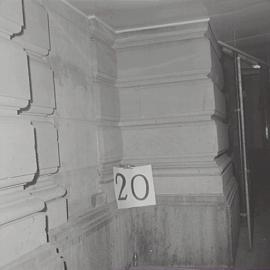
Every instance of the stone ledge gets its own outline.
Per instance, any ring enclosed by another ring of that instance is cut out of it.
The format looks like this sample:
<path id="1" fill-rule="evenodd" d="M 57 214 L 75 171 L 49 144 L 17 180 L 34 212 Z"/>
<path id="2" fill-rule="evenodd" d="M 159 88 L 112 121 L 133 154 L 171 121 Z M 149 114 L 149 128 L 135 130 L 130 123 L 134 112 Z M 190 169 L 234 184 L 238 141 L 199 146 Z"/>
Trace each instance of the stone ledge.
<path id="1" fill-rule="evenodd" d="M 47 270 L 63 270 L 65 269 L 63 260 L 60 257 L 56 252 L 55 248 L 49 244 L 45 244 L 35 250 L 24 255 L 19 258 L 10 264 L 1 268 L 0 269 L 3 270 L 28 270 L 32 269 Z"/>
<path id="2" fill-rule="evenodd" d="M 200 80 L 205 79 L 209 79 L 208 75 L 210 74 L 210 69 L 206 68 L 208 69 L 202 69 L 198 70 L 188 71 L 177 73 L 172 73 L 156 75 L 142 76 L 133 77 L 127 78 L 129 77 L 125 76 L 125 79 L 121 78 L 116 81 L 116 87 L 120 88 L 120 90 L 125 89 L 123 88 L 128 88 L 152 85 L 168 84 L 181 82 L 186 81 Z"/>
<path id="3" fill-rule="evenodd" d="M 20 193 L 15 192 L 14 194 L 9 195 L 3 195 L 1 196 L 0 205 L 0 225 L 2 225 L 28 216 L 41 211 L 44 210 L 45 206 L 43 201 L 27 194 L 27 192 L 18 192 Z"/>
<path id="4" fill-rule="evenodd" d="M 225 117 L 226 116 L 222 113 L 218 111 L 214 110 L 208 110 L 210 111 L 205 111 L 197 112 L 186 114 L 179 114 L 178 116 L 168 117 L 149 118 L 137 119 L 122 119 L 119 124 L 119 126 L 123 129 L 137 128 L 141 127 L 148 128 L 154 128 L 170 126 L 175 126 L 173 125 L 179 126 L 180 124 L 185 125 L 190 125 L 188 124 L 196 125 L 194 124 L 202 125 L 205 123 L 209 122 L 213 122 L 213 117 L 216 117 L 217 119 L 222 121 Z"/>
<path id="5" fill-rule="evenodd" d="M 92 231 L 96 231 L 105 224 L 108 223 L 112 216 L 107 205 L 95 209 L 91 210 L 86 214 L 75 219 L 71 219 L 65 224 L 57 228 L 53 229 L 49 231 L 49 237 L 51 242 L 58 247 L 64 245 L 68 245 L 71 241 L 73 244 Z"/>

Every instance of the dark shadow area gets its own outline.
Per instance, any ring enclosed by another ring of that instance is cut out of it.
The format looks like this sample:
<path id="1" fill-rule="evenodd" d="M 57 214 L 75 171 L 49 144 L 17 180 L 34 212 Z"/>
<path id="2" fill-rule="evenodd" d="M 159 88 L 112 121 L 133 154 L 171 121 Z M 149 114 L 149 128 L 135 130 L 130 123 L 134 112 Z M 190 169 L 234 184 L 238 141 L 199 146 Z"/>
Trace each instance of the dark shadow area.
<path id="1" fill-rule="evenodd" d="M 269 137 L 266 133 L 268 132 L 270 104 L 269 99 L 269 87 L 268 70 L 261 68 L 261 70 L 243 73 L 243 85 L 246 111 L 245 112 L 248 156 L 250 181 L 250 191 L 252 220 L 253 226 L 253 248 L 250 249 L 248 243 L 248 230 L 244 217 L 241 226 L 235 269 L 270 269 L 270 156 Z"/>
<path id="2" fill-rule="evenodd" d="M 270 136 L 269 132 L 270 126 L 270 98 L 269 75 L 269 68 L 265 63 L 255 64 L 253 60 L 245 57 L 238 62 L 238 52 L 232 50 L 231 54 L 227 54 L 223 56 L 224 79 L 225 83 L 224 92 L 226 98 L 227 112 L 227 119 L 230 147 L 228 153 L 232 159 L 235 176 L 237 180 L 239 189 L 241 220 L 240 234 L 235 262 L 235 269 L 270 269 Z M 250 224 L 253 246 L 254 247 L 250 248 L 247 213 L 250 213 Z M 247 170 L 246 176 L 243 164 L 243 158 L 246 158 Z M 247 154 L 243 155 L 243 135 Z M 241 121 L 241 114 L 244 114 L 244 121 Z M 247 209 L 247 200 L 249 203 L 249 212 Z M 248 185 L 248 192 L 246 192 L 246 185 Z M 238 96 L 242 95 L 242 101 Z"/>
<path id="3" fill-rule="evenodd" d="M 254 151 L 251 153 L 252 157 L 252 170 L 251 174 L 253 183 L 254 207 L 254 220 L 253 243 L 253 247 L 251 251 L 248 246 L 248 235 L 247 228 L 244 224 L 241 228 L 235 266 L 236 269 L 270 269 L 270 169 L 270 156 L 268 151 Z"/>

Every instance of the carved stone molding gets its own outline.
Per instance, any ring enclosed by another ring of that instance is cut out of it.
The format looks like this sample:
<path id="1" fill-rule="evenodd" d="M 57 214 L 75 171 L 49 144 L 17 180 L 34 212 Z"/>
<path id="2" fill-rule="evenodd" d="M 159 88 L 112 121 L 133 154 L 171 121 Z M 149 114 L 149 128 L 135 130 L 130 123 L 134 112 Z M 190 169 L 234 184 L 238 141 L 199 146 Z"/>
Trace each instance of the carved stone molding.
<path id="1" fill-rule="evenodd" d="M 196 69 L 198 70 L 179 72 L 180 73 L 174 72 L 169 73 L 171 74 L 163 74 L 144 76 L 132 77 L 128 78 L 124 77 L 117 79 L 116 85 L 120 90 L 124 90 L 128 88 L 141 87 L 149 86 L 164 85 L 186 81 L 193 81 L 207 79 L 209 74 L 209 69 L 199 69 L 201 70 Z"/>
<path id="2" fill-rule="evenodd" d="M 102 80 L 98 79 L 94 82 L 93 86 L 95 95 L 95 116 L 97 120 L 98 120 L 100 125 L 102 125 L 104 120 L 105 121 L 110 122 L 111 125 L 115 124 L 116 126 L 119 121 L 120 117 L 120 110 L 119 97 L 118 90 L 114 85 L 114 81 L 110 82 L 105 82 Z"/>
<path id="3" fill-rule="evenodd" d="M 205 122 L 184 124 L 180 123 L 179 125 L 175 124 L 167 126 L 145 126 L 128 129 L 122 129 L 123 147 L 124 159 L 134 159 L 143 158 L 147 161 L 153 159 L 154 157 L 163 158 L 176 158 L 181 156 L 198 155 L 207 155 L 213 158 L 222 153 L 228 148 L 228 141 L 226 135 L 227 126 L 221 122 L 207 121 Z"/>
<path id="4" fill-rule="evenodd" d="M 117 75 L 117 69 L 116 52 L 113 46 L 116 36 L 115 31 L 109 27 L 102 21 L 95 17 L 89 18 L 92 58 L 92 75 L 95 98 L 95 110 L 97 130 L 99 159 L 98 170 L 99 179 L 98 182 L 98 192 L 92 196 L 92 205 L 95 206 L 106 203 L 108 196 L 106 188 L 103 184 L 111 181 L 113 177 L 113 166 L 118 164 L 122 158 L 122 148 L 121 131 L 119 126 L 120 114 L 120 107 L 118 90 L 115 86 Z"/>
<path id="5" fill-rule="evenodd" d="M 19 117 L 0 117 L 0 126 L 1 132 L 0 136 L 1 148 L 0 161 L 1 165 L 0 178 L 0 246 L 1 253 L 0 258 L 0 266 L 7 264 L 26 253 L 31 251 L 46 242 L 45 225 L 46 227 L 44 212 L 45 206 L 43 201 L 32 196 L 28 192 L 23 189 L 25 185 L 33 181 L 37 171 L 37 164 L 35 150 L 34 130 L 30 122 Z M 10 244 L 6 245 L 7 241 Z"/>
<path id="6" fill-rule="evenodd" d="M 0 187 L 8 187 L 18 185 L 22 185 L 32 181 L 37 171 L 37 167 L 35 151 L 34 130 L 29 121 L 25 121 L 21 119 L 15 118 L 0 118 L 0 128 L 2 132 L 0 134 L 1 149 L 0 156 L 1 169 L 0 174 Z"/>
<path id="7" fill-rule="evenodd" d="M 128 31 L 117 34 L 117 38 L 115 42 L 114 47 L 118 49 L 122 49 L 131 47 L 135 47 L 148 45 L 160 43 L 166 43 L 191 39 L 203 38 L 208 29 L 208 23 L 209 19 L 207 18 L 200 21 L 196 21 L 192 22 L 192 21 L 185 23 L 181 23 L 173 25 L 168 25 L 153 27 L 152 28 L 132 31 Z"/>
<path id="8" fill-rule="evenodd" d="M 48 179 L 47 181 L 42 181 L 28 189 L 28 190 L 34 197 L 39 199 L 45 202 L 46 207 L 46 211 L 48 226 L 48 230 L 55 228 L 67 222 L 67 202 L 65 196 L 67 192 L 65 188 Z"/>
<path id="9" fill-rule="evenodd" d="M 48 228 L 51 229 L 61 225 L 67 222 L 67 204 L 65 196 L 66 194 L 66 189 L 60 186 L 50 179 L 50 175 L 57 173 L 60 165 L 58 147 L 58 138 L 57 131 L 53 124 L 49 122 L 45 121 L 33 121 L 33 126 L 35 127 L 37 159 L 38 165 L 38 172 L 36 176 L 36 183 L 32 185 L 27 189 L 34 197 L 39 199 L 45 202 L 46 208 L 46 214 L 48 218 Z"/>
<path id="10" fill-rule="evenodd" d="M 57 131 L 53 124 L 49 122 L 43 121 L 32 121 L 33 125 L 35 129 L 37 149 L 38 171 L 38 175 L 48 175 L 54 173 L 56 173 L 60 165 L 58 149 L 58 136 Z"/>
<path id="11" fill-rule="evenodd" d="M 118 166 L 121 162 L 121 157 L 119 158 L 114 158 L 113 161 L 109 162 L 109 161 L 107 162 L 103 161 L 99 167 L 98 170 L 100 177 L 100 183 L 104 184 L 105 183 L 113 181 L 113 168 L 114 166 Z"/>
<path id="12" fill-rule="evenodd" d="M 108 206 L 102 206 L 90 211 L 84 215 L 78 218 L 71 220 L 66 224 L 58 228 L 53 229 L 49 232 L 49 236 L 53 244 L 60 248 L 64 248 L 64 247 L 69 245 L 70 242 L 75 243 L 79 241 L 84 236 L 86 236 L 102 227 L 109 222 L 112 217 Z"/>
<path id="13" fill-rule="evenodd" d="M 21 109 L 27 107 L 30 100 L 30 89 L 28 67 L 27 56 L 25 52 L 20 48 L 14 45 L 14 43 L 9 41 L 5 41 L 4 39 L 0 39 L 0 53 L 1 57 L 0 68 L 1 75 L 0 90 L 0 108 L 3 110 L 16 111 Z"/>
<path id="14" fill-rule="evenodd" d="M 99 147 L 101 156 L 99 160 L 105 163 L 109 161 L 110 162 L 112 161 L 121 159 L 122 153 L 122 147 L 121 132 L 119 128 L 120 127 L 102 126 L 104 127 L 99 127 L 98 131 L 99 141 Z"/>
<path id="15" fill-rule="evenodd" d="M 87 211 L 78 218 L 71 220 L 66 224 L 50 231 L 49 237 L 52 244 L 57 247 L 67 267 L 71 269 L 81 269 L 85 267 L 88 269 L 111 269 L 111 256 L 112 250 L 110 242 L 109 229 L 109 225 L 112 217 L 107 205 L 93 210 Z M 72 254 L 72 257 L 69 255 Z"/>
<path id="16" fill-rule="evenodd" d="M 89 17 L 89 21 L 90 35 L 91 38 L 98 41 L 106 44 L 110 46 L 112 46 L 115 40 L 116 36 L 115 31 L 106 24 L 104 23 L 98 18 L 94 16 L 93 17 Z"/>
<path id="17" fill-rule="evenodd" d="M 223 154 L 213 159 L 213 155 L 194 155 L 186 156 L 182 155 L 178 158 L 166 157 L 168 158 L 153 157 L 152 159 L 146 160 L 142 157 L 141 159 L 126 159 L 122 160 L 123 163 L 141 165 L 147 163 L 152 164 L 153 170 L 154 175 L 158 177 L 161 176 L 165 177 L 168 176 L 174 177 L 187 176 L 205 176 L 222 175 L 225 170 L 231 163 L 231 158 L 225 154 Z"/>
<path id="18" fill-rule="evenodd" d="M 121 47 L 116 45 L 118 72 L 117 86 L 121 91 L 129 88 L 150 87 L 154 87 L 163 85 L 168 88 L 172 83 L 178 83 L 188 81 L 196 81 L 204 79 L 211 79 L 216 88 L 223 89 L 223 76 L 220 61 L 221 53 L 216 40 L 208 24 L 208 20 L 203 20 L 200 22 L 196 21 L 172 26 L 159 26 L 144 30 L 128 31 L 118 34 L 115 44 L 120 43 Z M 182 34 L 184 38 L 180 38 Z M 147 54 L 145 52 L 147 47 Z"/>
<path id="19" fill-rule="evenodd" d="M 57 254 L 55 247 L 48 243 L 49 244 L 44 244 L 35 250 L 24 255 L 19 258 L 13 262 L 0 269 L 5 270 L 27 270 L 31 269 L 48 270 L 48 269 L 53 270 L 64 270 L 65 268 L 64 263 L 62 259 L 59 254 Z"/>
<path id="20" fill-rule="evenodd" d="M 104 24 L 100 22 L 97 18 L 94 17 L 89 19 L 90 33 L 92 56 L 92 76 L 94 80 L 100 81 L 104 81 L 108 83 L 114 84 L 114 80 L 116 77 L 116 59 L 115 50 L 111 47 L 115 39 L 115 35 L 113 31 Z"/>
<path id="21" fill-rule="evenodd" d="M 23 0 L 24 8 L 25 26 L 22 33 L 20 35 L 13 37 L 12 41 L 13 40 L 20 44 L 26 51 L 30 51 L 31 53 L 36 54 L 41 56 L 45 56 L 49 54 L 50 47 L 49 26 L 48 15 L 46 10 L 38 1 L 32 0 Z"/>
<path id="22" fill-rule="evenodd" d="M 166 43 L 166 42 L 154 45 L 156 46 L 148 45 L 146 51 L 144 47 L 124 48 L 126 49 L 117 50 L 118 79 L 120 87 L 121 86 L 128 83 L 131 85 L 138 81 L 138 85 L 155 84 L 155 81 L 166 82 L 175 81 L 196 80 L 202 78 L 207 78 L 208 74 L 210 74 L 212 68 L 211 51 L 211 45 L 208 39 L 204 37 L 193 39 L 185 41 L 179 41 L 171 43 Z"/>
<path id="23" fill-rule="evenodd" d="M 153 128 L 158 127 L 162 128 L 171 127 L 179 125 L 189 125 L 194 124 L 194 125 L 205 122 L 205 123 L 211 121 L 214 116 L 220 117 L 222 119 L 225 117 L 224 114 L 219 112 L 220 111 L 212 110 L 208 110 L 210 111 L 205 111 L 187 114 L 183 114 L 178 116 L 168 117 L 163 117 L 139 119 L 123 119 L 119 124 L 119 125 L 123 130 L 127 129 L 142 128 L 149 129 Z"/>
<path id="24" fill-rule="evenodd" d="M 25 114 L 38 115 L 45 116 L 53 114 L 56 106 L 55 102 L 54 79 L 53 72 L 47 62 L 41 58 L 36 57 L 29 55 L 29 76 L 31 84 L 31 100 L 29 106 L 22 112 Z"/>
<path id="25" fill-rule="evenodd" d="M 12 37 L 12 36 L 21 32 L 23 28 L 24 24 L 23 19 L 23 11 L 22 0 L 2 0 L 0 3 L 0 35 L 2 35 L 8 38 Z"/>
<path id="26" fill-rule="evenodd" d="M 1 196 L 0 201 L 1 208 L 0 211 L 0 226 L 15 221 L 33 214 L 34 213 L 42 211 L 45 207 L 44 202 L 32 196 L 29 196 L 29 193 L 27 192 L 22 191 L 9 193 L 4 194 L 6 193 L 0 191 Z"/>

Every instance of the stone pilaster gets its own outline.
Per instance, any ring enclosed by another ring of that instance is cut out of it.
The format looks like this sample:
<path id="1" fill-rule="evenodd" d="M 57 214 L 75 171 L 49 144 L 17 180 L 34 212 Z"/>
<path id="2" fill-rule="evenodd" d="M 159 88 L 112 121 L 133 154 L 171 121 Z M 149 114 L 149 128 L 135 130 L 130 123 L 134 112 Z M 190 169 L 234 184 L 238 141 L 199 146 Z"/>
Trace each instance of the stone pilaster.
<path id="1" fill-rule="evenodd" d="M 231 161 L 226 154 L 228 146 L 224 99 L 222 91 L 223 85 L 223 75 L 220 60 L 221 54 L 206 18 L 205 20 L 161 26 L 144 29 L 132 29 L 118 33 L 116 41 L 118 76 L 117 81 L 120 103 L 120 122 L 123 144 L 123 162 L 137 165 L 142 164 L 152 164 L 154 172 L 154 181 L 159 203 L 156 208 L 132 210 L 130 215 L 137 215 L 128 221 L 135 231 L 134 237 L 142 264 L 193 266 L 211 265 L 215 266 L 232 264 L 235 250 L 238 229 L 237 190 L 232 170 Z M 158 247 L 157 242 L 166 243 L 162 247 Z"/>
<path id="2" fill-rule="evenodd" d="M 94 17 L 89 19 L 90 25 L 91 47 L 92 57 L 91 61 L 92 65 L 92 74 L 96 105 L 96 112 L 95 112 L 98 129 L 99 162 L 99 167 L 100 181 L 99 186 L 100 194 L 97 194 L 96 198 L 100 198 L 101 201 L 105 199 L 110 201 L 114 201 L 113 182 L 113 166 L 118 165 L 122 158 L 122 149 L 121 132 L 119 126 L 118 127 L 120 116 L 119 105 L 119 96 L 115 83 L 117 74 L 116 69 L 116 54 L 113 46 L 115 38 L 115 34 L 113 30 L 97 18 Z"/>

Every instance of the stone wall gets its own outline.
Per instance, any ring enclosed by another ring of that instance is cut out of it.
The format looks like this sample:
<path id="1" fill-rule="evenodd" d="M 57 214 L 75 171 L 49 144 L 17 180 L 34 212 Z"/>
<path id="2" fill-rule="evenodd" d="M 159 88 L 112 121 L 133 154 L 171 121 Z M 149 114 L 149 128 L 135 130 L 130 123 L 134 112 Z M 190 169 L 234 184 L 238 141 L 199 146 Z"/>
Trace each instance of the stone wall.
<path id="1" fill-rule="evenodd" d="M 63 263 L 59 263 L 55 248 L 51 249 L 47 243 L 47 231 L 53 228 L 63 224 L 67 221 L 66 198 L 66 188 L 53 178 L 60 168 L 58 144 L 58 128 L 55 123 L 55 115 L 56 106 L 54 82 L 54 72 L 50 62 L 50 55 L 51 49 L 48 12 L 40 2 L 28 0 L 22 1 L 14 1 L 1 1 L 0 7 L 1 11 L 1 83 L 0 91 L 1 107 L 1 191 L 1 219 L 0 232 L 1 244 L 0 267 L 15 262 L 14 266 L 17 270 L 16 261 L 19 257 L 27 264 L 27 260 L 25 256 L 33 251 L 43 257 L 43 263 L 46 262 L 46 256 L 50 256 L 54 261 L 48 260 L 47 263 L 54 269 L 63 269 Z"/>
<path id="2" fill-rule="evenodd" d="M 226 154 L 227 144 L 222 73 L 219 61 L 220 53 L 206 21 L 153 28 L 148 30 L 117 32 L 97 18 L 88 18 L 72 9 L 62 1 L 46 0 L 5 0 L 0 2 L 0 43 L 1 53 L 0 110 L 1 141 L 0 163 L 0 269 L 68 269 L 123 269 L 131 263 L 133 252 L 138 252 L 140 264 L 191 266 L 196 265 L 231 265 L 235 251 L 238 224 L 237 191 L 231 168 L 231 162 Z M 154 170 L 154 178 L 158 202 L 157 207 L 116 211 L 114 200 L 112 167 L 120 162 L 138 164 L 152 163 Z"/>
<path id="3" fill-rule="evenodd" d="M 110 45 L 114 39 L 112 34 L 108 33 L 94 21 L 90 22 L 87 18 L 75 12 L 61 1 L 13 0 L 15 1 L 1 1 L 1 22 L 0 26 L 1 66 L 0 98 L 1 126 L 1 168 L 0 204 L 1 208 L 0 235 L 0 267 L 8 269 L 72 269 L 74 264 L 74 256 L 88 255 L 75 245 L 71 245 L 73 254 L 65 254 L 57 240 L 65 230 L 71 233 L 71 237 L 79 242 L 89 226 L 89 217 L 97 227 L 100 219 L 95 216 L 103 215 L 102 205 L 111 198 L 112 191 L 110 175 L 114 163 L 121 159 L 121 145 L 117 120 L 119 113 L 117 94 L 113 84 L 116 72 L 115 57 Z M 98 247 L 93 244 L 94 235 L 83 241 L 82 245 Z M 103 234 L 104 230 L 102 226 L 99 235 Z M 73 269 L 83 269 L 82 265 Z"/>

